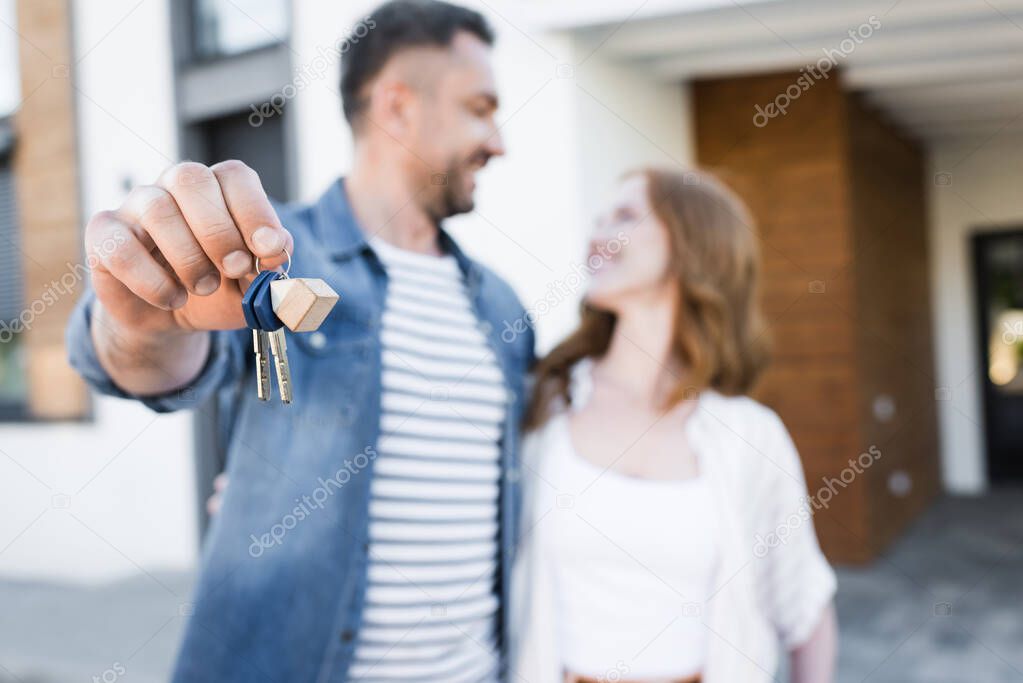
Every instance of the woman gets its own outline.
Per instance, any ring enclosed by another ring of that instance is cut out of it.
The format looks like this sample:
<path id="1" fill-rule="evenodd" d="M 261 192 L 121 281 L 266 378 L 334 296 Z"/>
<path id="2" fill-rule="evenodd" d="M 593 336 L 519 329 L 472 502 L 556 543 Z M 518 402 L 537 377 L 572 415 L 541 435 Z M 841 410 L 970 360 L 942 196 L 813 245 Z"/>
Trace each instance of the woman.
<path id="1" fill-rule="evenodd" d="M 800 460 L 785 428 L 775 413 L 746 396 L 765 363 L 765 334 L 757 307 L 757 244 L 747 209 L 719 182 L 707 173 L 646 170 L 625 175 L 612 208 L 598 223 L 589 248 L 593 270 L 578 329 L 538 364 L 524 456 L 524 522 L 513 578 L 516 596 L 513 660 L 519 680 L 541 683 L 604 681 L 755 683 L 774 678 L 778 639 L 789 653 L 791 681 L 825 683 L 832 680 L 837 634 L 833 605 L 835 579 L 816 542 Z"/>

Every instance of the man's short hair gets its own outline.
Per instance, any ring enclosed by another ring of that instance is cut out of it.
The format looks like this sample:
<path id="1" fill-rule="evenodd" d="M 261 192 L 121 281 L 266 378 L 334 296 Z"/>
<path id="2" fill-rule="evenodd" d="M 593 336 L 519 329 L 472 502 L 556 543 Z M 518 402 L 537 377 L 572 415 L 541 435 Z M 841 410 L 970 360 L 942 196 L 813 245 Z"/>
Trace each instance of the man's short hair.
<path id="1" fill-rule="evenodd" d="M 357 30 L 348 39 L 341 60 L 340 89 L 345 117 L 354 128 L 366 105 L 365 86 L 376 77 L 390 59 L 403 50 L 415 47 L 448 47 L 457 31 L 469 32 L 488 45 L 494 43 L 494 34 L 486 19 L 476 11 L 437 0 L 393 0 L 378 7 L 362 22 L 368 29 Z"/>

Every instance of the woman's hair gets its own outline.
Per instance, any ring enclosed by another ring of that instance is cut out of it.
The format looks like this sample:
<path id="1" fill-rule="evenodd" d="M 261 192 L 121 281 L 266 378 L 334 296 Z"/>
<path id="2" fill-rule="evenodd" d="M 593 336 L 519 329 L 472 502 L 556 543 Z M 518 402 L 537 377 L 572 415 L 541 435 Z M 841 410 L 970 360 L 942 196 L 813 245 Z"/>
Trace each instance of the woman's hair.
<path id="1" fill-rule="evenodd" d="M 768 338 L 758 303 L 759 256 L 752 218 L 744 203 L 714 176 L 700 170 L 675 171 L 647 168 L 626 173 L 624 177 L 639 175 L 646 179 L 649 202 L 654 214 L 667 229 L 670 249 L 669 274 L 678 282 L 679 296 L 674 318 L 673 352 L 687 371 L 686 380 L 674 388 L 665 407 L 671 407 L 687 397 L 686 393 L 711 388 L 729 395 L 748 393 L 766 364 L 768 353 Z M 549 417 L 554 400 L 559 398 L 568 404 L 571 371 L 575 364 L 586 357 L 601 357 L 607 350 L 615 327 L 616 315 L 583 302 L 579 327 L 538 363 L 532 399 L 524 421 L 527 429 L 539 428 Z"/>

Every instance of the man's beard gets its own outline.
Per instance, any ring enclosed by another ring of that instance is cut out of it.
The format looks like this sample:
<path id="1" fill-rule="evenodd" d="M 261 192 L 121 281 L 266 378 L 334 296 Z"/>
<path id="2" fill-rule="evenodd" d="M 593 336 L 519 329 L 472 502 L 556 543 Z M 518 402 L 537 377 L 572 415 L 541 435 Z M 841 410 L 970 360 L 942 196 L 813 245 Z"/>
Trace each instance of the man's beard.
<path id="1" fill-rule="evenodd" d="M 470 172 L 463 168 L 453 167 L 446 174 L 446 183 L 443 187 L 441 199 L 444 218 L 459 214 L 471 212 L 474 207 L 474 198 L 471 190 L 466 190 L 465 174 Z"/>
<path id="2" fill-rule="evenodd" d="M 474 162 L 479 163 L 481 168 L 489 159 L 489 155 L 484 152 L 478 152 L 467 160 L 457 160 L 451 163 L 443 175 L 444 182 L 440 187 L 439 195 L 434 205 L 436 210 L 435 221 L 459 214 L 471 212 L 474 208 L 474 198 L 472 189 L 466 189 L 468 185 L 467 180 L 475 171 L 470 169 L 468 165 Z"/>

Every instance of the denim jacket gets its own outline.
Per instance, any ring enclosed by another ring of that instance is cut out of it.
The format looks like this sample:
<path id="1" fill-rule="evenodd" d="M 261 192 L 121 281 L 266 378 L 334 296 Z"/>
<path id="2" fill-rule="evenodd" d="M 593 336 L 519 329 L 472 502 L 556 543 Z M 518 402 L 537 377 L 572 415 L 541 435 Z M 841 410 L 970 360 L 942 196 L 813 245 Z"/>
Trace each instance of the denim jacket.
<path id="1" fill-rule="evenodd" d="M 186 628 L 173 681 L 261 682 L 345 682 L 359 629 L 367 580 L 368 502 L 379 428 L 381 383 L 381 347 L 379 333 L 388 277 L 356 223 L 340 179 L 315 204 L 277 206 L 281 220 L 294 236 L 292 276 L 323 277 L 342 297 L 317 333 L 287 335 L 294 391 L 294 404 L 257 400 L 251 334 L 248 330 L 214 332 L 211 354 L 204 369 L 190 386 L 163 396 L 135 398 L 114 385 L 99 363 L 89 333 L 92 292 L 86 294 L 75 309 L 67 334 L 71 364 L 100 392 L 139 400 L 158 412 L 198 407 L 215 394 L 237 396 L 227 455 L 228 487 L 204 544 L 192 615 Z M 524 310 L 507 283 L 464 255 L 444 231 L 440 232 L 441 247 L 453 254 L 463 272 L 481 329 L 486 333 L 503 371 L 509 404 L 501 445 L 500 534 L 501 645 L 507 642 L 509 574 L 515 546 L 520 502 L 518 453 L 520 421 L 525 401 L 525 377 L 533 358 L 533 331 L 526 325 L 520 335 L 501 334 L 524 317 Z"/>

